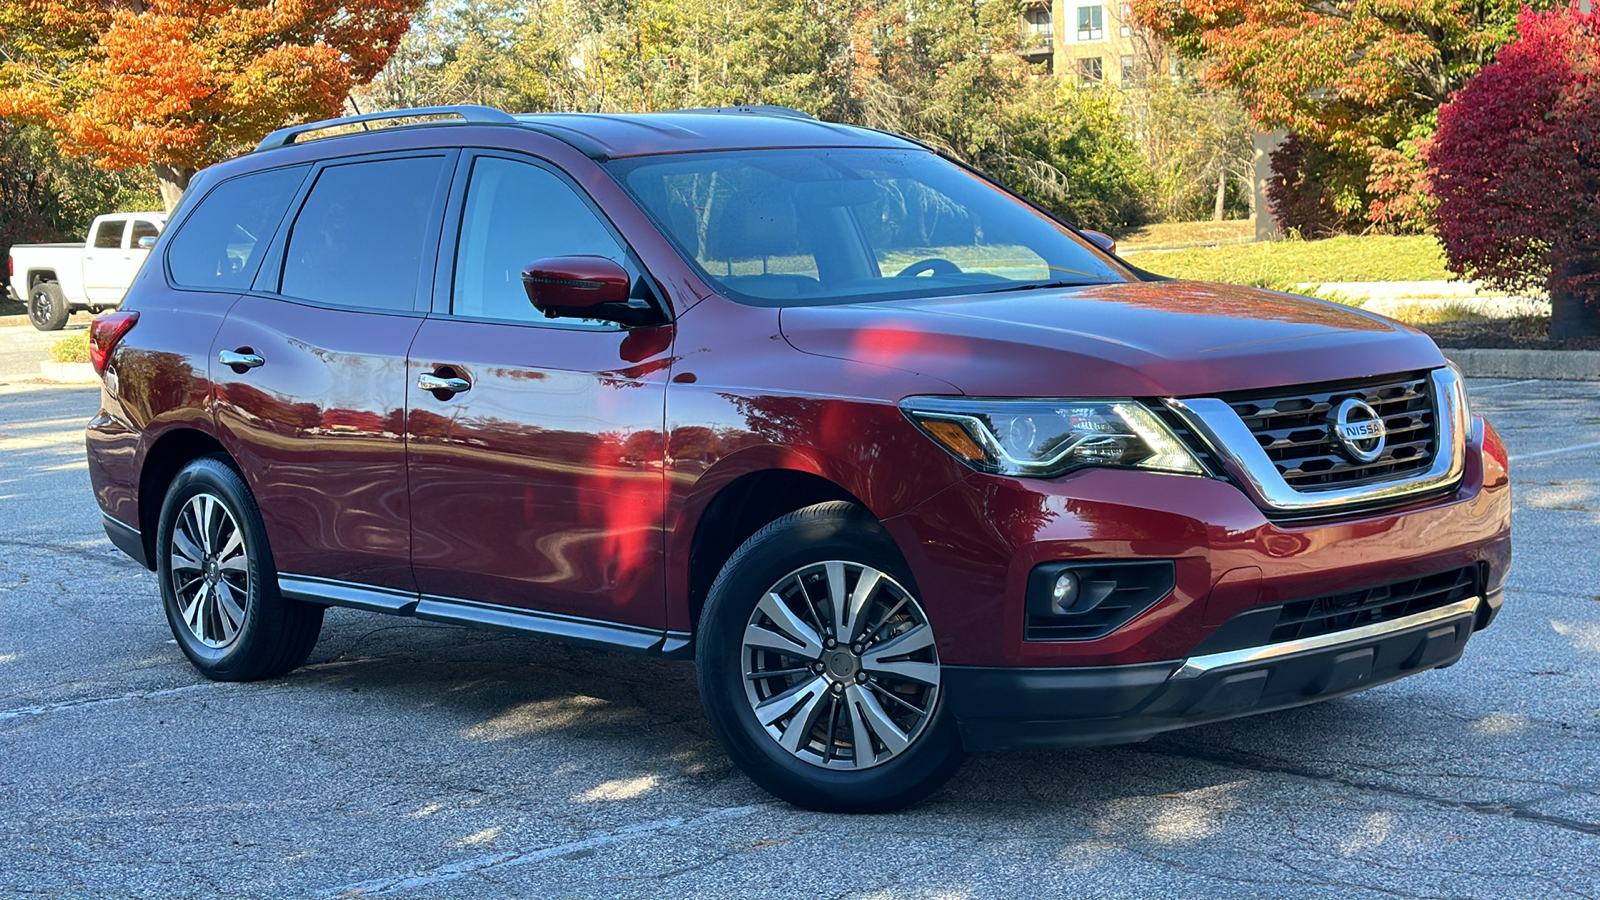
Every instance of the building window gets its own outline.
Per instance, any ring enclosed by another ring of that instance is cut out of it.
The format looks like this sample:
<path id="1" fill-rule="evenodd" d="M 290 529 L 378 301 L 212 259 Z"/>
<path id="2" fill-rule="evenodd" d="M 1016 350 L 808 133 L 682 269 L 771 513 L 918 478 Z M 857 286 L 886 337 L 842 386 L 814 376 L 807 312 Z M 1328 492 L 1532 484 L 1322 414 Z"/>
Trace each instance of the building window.
<path id="1" fill-rule="evenodd" d="M 1122 2 L 1119 7 L 1119 19 L 1121 23 L 1120 32 L 1121 36 L 1126 37 L 1130 36 L 1132 31 L 1131 20 L 1132 22 L 1132 14 L 1131 3 L 1127 2 Z"/>
<path id="2" fill-rule="evenodd" d="M 1135 57 L 1131 55 L 1122 55 L 1120 59 L 1121 69 L 1121 74 L 1120 85 L 1123 87 L 1130 87 L 1136 82 Z"/>
<path id="3" fill-rule="evenodd" d="M 1077 39 L 1081 41 L 1096 41 L 1104 39 L 1103 14 L 1103 6 L 1078 6 L 1078 17 Z"/>
<path id="4" fill-rule="evenodd" d="M 1053 45 L 1053 36 L 1050 9 L 1037 7 L 1027 11 L 1024 16 L 1026 24 L 1025 29 L 1025 49 L 1050 49 Z"/>
<path id="5" fill-rule="evenodd" d="M 1081 86 L 1098 86 L 1103 80 L 1103 70 L 1102 57 L 1086 57 L 1078 59 L 1078 68 L 1079 82 Z"/>

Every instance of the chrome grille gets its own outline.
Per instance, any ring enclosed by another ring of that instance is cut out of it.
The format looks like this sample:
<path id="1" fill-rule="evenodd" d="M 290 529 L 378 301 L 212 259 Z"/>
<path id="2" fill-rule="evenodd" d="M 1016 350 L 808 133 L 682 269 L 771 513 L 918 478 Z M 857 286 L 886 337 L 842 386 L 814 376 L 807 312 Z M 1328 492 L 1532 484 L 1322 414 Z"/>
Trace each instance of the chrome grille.
<path id="1" fill-rule="evenodd" d="M 1428 373 L 1420 372 L 1348 382 L 1226 395 L 1222 397 L 1245 424 L 1289 486 L 1299 491 L 1313 491 L 1398 480 L 1428 470 L 1437 450 L 1437 429 Z M 1330 411 L 1347 398 L 1358 398 L 1373 408 L 1383 420 L 1389 432 L 1382 455 L 1370 463 L 1357 462 L 1343 453 L 1328 423 Z"/>

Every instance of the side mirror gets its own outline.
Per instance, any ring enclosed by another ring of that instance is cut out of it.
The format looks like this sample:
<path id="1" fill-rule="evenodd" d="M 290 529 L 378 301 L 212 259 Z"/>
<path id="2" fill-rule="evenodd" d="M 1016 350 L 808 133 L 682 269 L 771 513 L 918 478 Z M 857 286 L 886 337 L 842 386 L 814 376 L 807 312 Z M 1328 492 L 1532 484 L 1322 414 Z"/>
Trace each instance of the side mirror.
<path id="1" fill-rule="evenodd" d="M 1109 254 L 1115 254 L 1117 245 L 1115 240 L 1108 235 L 1100 232 L 1089 230 L 1080 230 L 1080 234 L 1100 249 Z"/>
<path id="2" fill-rule="evenodd" d="M 157 242 L 157 238 L 152 236 L 141 236 L 136 241 L 136 249 L 148 250 L 153 248 Z"/>
<path id="3" fill-rule="evenodd" d="M 611 259 L 597 256 L 567 256 L 540 259 L 526 266 L 521 275 L 525 290 L 532 305 L 548 317 L 604 319 L 630 325 L 644 324 L 653 317 L 654 309 L 630 304 L 631 280 L 624 267 Z"/>

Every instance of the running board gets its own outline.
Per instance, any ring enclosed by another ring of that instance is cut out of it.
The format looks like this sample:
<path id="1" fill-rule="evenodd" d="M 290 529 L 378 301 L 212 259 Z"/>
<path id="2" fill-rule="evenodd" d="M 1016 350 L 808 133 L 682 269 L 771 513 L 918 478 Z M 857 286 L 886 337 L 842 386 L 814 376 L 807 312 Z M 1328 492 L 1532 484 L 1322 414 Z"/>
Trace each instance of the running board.
<path id="1" fill-rule="evenodd" d="M 461 599 L 415 593 L 309 576 L 279 575 L 279 590 L 286 598 L 457 625 L 508 630 L 576 644 L 674 658 L 692 657 L 692 635 L 686 632 L 666 631 L 558 614 L 540 612 Z"/>

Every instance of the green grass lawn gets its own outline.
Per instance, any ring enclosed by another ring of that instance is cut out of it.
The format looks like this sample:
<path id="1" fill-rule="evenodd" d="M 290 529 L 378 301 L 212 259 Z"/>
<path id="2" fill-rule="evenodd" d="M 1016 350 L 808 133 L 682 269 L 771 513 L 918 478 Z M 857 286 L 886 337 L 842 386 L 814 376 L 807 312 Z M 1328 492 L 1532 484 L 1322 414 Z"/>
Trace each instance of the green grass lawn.
<path id="1" fill-rule="evenodd" d="M 1282 289 L 1302 283 L 1452 280 L 1455 276 L 1445 268 L 1443 252 L 1435 239 L 1427 236 L 1344 236 L 1318 241 L 1283 241 L 1172 251 L 1130 252 L 1124 255 L 1133 264 L 1158 274 L 1187 279 L 1258 286 Z"/>

